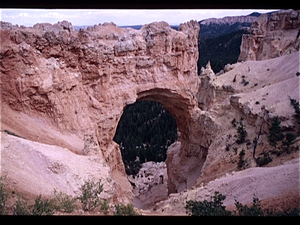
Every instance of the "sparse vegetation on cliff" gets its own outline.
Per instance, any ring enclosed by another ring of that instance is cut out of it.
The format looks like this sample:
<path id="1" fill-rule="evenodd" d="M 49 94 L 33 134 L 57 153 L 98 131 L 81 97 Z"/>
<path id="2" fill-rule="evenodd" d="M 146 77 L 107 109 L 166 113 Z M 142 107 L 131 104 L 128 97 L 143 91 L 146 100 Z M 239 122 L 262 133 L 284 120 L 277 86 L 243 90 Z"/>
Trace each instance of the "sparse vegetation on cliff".
<path id="1" fill-rule="evenodd" d="M 245 125 L 243 123 L 243 119 L 244 121 L 243 117 L 241 117 L 239 123 L 237 130 L 238 135 L 238 139 L 235 141 L 239 144 L 241 144 L 245 142 L 246 140 L 247 135 L 247 131 L 245 129 Z"/>
<path id="2" fill-rule="evenodd" d="M 6 212 L 6 207 L 5 207 L 6 205 L 7 195 L 4 191 L 4 185 L 2 179 L 2 177 L 0 177 L 0 215 L 4 215 Z"/>
<path id="3" fill-rule="evenodd" d="M 291 99 L 293 98 L 289 97 L 290 99 L 290 102 L 294 109 L 295 113 L 294 118 L 295 116 L 296 122 L 296 128 L 298 125 L 298 135 L 300 135 L 300 113 L 299 102 L 295 99 Z"/>
<path id="4" fill-rule="evenodd" d="M 281 130 L 281 125 L 280 127 L 281 122 L 278 117 L 277 115 L 272 121 L 272 123 L 270 127 L 269 126 L 269 131 L 268 140 L 271 145 L 275 147 L 278 141 L 282 141 L 284 137 L 284 136 Z"/>
<path id="5" fill-rule="evenodd" d="M 223 207 L 223 202 L 226 198 L 227 197 L 218 192 L 215 192 L 210 201 L 205 200 L 203 201 L 198 201 L 200 202 L 190 200 L 186 202 L 186 207 L 185 205 L 186 212 L 188 215 L 195 216 L 230 216 L 231 212 L 226 210 L 224 205 Z"/>
<path id="6" fill-rule="evenodd" d="M 261 167 L 262 166 L 267 164 L 273 161 L 271 157 L 270 157 L 268 152 L 263 152 L 263 157 L 259 157 L 255 159 L 257 166 Z"/>
<path id="7" fill-rule="evenodd" d="M 243 148 L 242 150 L 239 154 L 238 168 L 242 168 L 245 164 L 244 155 L 245 157 L 245 151 Z"/>

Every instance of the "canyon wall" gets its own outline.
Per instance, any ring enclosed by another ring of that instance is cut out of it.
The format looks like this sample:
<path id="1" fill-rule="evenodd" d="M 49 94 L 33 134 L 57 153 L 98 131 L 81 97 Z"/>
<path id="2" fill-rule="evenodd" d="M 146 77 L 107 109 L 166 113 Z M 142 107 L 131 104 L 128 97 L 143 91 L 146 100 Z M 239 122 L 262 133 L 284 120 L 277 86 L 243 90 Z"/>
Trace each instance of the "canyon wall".
<path id="1" fill-rule="evenodd" d="M 176 192 L 190 187 L 195 183 L 205 159 L 210 144 L 217 128 L 212 120 L 205 112 L 198 108 L 198 101 L 196 97 L 199 87 L 199 81 L 197 71 L 198 48 L 197 44 L 199 29 L 198 21 L 191 21 L 180 25 L 178 31 L 174 30 L 165 22 L 156 22 L 145 25 L 139 30 L 128 28 L 119 28 L 113 23 L 100 24 L 77 31 L 69 22 L 65 21 L 53 25 L 45 23 L 37 24 L 32 27 L 15 26 L 1 21 L 1 88 L 2 126 L 9 130 L 13 130 L 19 135 L 30 140 L 52 145 L 57 145 L 68 149 L 79 155 L 95 155 L 104 159 L 111 171 L 113 177 L 125 192 L 129 189 L 119 147 L 113 140 L 118 123 L 126 105 L 131 104 L 138 100 L 153 100 L 162 103 L 176 120 L 180 135 L 177 143 L 178 147 L 168 152 L 169 192 Z M 38 121 L 35 128 L 25 125 L 19 118 L 25 115 L 29 118 L 25 121 Z M 44 132 L 37 132 L 38 127 L 42 127 Z M 12 113 L 19 113 L 18 116 L 12 117 Z M 65 138 L 72 135 L 72 139 Z"/>
<path id="2" fill-rule="evenodd" d="M 263 60 L 281 56 L 294 52 L 299 51 L 300 47 L 299 31 L 300 23 L 300 15 L 299 10 L 283 10 L 272 13 L 268 17 L 268 14 L 262 14 L 256 21 L 252 23 L 250 30 L 250 34 L 243 35 L 240 54 L 238 61 L 257 60 Z"/>

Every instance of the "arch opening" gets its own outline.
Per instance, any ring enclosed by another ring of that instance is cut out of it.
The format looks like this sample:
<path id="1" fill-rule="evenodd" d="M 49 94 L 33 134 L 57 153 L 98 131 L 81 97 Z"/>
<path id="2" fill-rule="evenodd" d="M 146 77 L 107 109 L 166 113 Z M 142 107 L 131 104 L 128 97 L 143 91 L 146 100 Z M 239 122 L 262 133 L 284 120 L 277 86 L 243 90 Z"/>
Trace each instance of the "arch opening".
<path id="1" fill-rule="evenodd" d="M 135 176 L 138 173 L 142 163 L 151 161 L 156 162 L 163 162 L 166 160 L 168 147 L 177 140 L 177 126 L 176 121 L 165 107 L 160 103 L 156 101 L 146 100 L 140 100 L 132 104 L 126 106 L 119 121 L 115 135 L 113 140 L 119 144 L 123 161 L 125 168 L 126 174 Z"/>
<path id="2" fill-rule="evenodd" d="M 133 204 L 137 207 L 144 209 L 150 209 L 154 207 L 157 202 L 167 199 L 168 193 L 168 181 L 166 161 L 168 147 L 178 139 L 176 121 L 160 102 L 148 100 L 139 100 L 134 103 L 126 106 L 119 121 L 115 135 L 113 140 L 118 143 L 121 151 L 122 160 L 125 166 L 125 170 L 127 177 L 133 188 L 134 199 Z"/>

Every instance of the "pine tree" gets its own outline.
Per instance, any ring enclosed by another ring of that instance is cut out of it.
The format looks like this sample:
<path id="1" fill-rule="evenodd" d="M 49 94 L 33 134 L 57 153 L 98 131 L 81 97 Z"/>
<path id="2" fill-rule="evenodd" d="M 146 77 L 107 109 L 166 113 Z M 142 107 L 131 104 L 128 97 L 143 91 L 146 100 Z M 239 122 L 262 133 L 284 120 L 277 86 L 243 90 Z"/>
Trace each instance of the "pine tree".
<path id="1" fill-rule="evenodd" d="M 241 168 L 244 166 L 245 162 L 244 158 L 245 154 L 245 150 L 243 148 L 239 155 L 238 167 Z"/>
<path id="2" fill-rule="evenodd" d="M 245 126 L 243 124 L 243 117 L 241 117 L 241 120 L 240 118 L 238 129 L 237 127 L 238 138 L 236 142 L 239 144 L 241 144 L 245 142 L 247 135 L 247 131 L 245 130 Z"/>
<path id="3" fill-rule="evenodd" d="M 269 131 L 268 140 L 271 145 L 275 147 L 276 147 L 277 141 L 282 141 L 284 137 L 284 136 L 281 130 L 281 125 L 280 127 L 281 122 L 278 117 L 277 115 L 273 120 L 271 126 L 269 127 Z"/>

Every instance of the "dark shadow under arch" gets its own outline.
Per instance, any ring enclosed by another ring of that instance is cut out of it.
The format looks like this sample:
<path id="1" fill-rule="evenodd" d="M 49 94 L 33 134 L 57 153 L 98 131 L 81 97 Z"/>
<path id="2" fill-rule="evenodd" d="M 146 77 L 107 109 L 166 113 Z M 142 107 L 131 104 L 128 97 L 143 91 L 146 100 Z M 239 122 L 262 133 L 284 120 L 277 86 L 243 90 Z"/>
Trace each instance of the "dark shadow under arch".
<path id="1" fill-rule="evenodd" d="M 177 138 L 177 128 L 176 121 L 164 107 L 162 104 L 156 101 L 140 100 L 131 105 L 127 105 L 124 110 L 120 120 L 114 137 L 114 141 L 119 144 L 126 172 L 129 175 L 135 175 L 139 170 L 142 163 L 149 161 L 160 162 L 165 161 L 167 156 L 166 152 L 168 148 Z"/>

